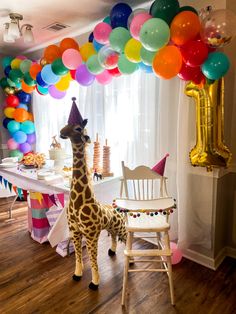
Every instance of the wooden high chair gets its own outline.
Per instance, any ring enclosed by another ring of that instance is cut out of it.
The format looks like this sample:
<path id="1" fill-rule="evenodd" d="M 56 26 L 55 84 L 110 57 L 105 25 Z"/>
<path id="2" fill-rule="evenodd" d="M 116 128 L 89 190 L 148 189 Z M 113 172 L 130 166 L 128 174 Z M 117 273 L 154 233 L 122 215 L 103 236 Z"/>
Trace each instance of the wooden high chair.
<path id="1" fill-rule="evenodd" d="M 126 248 L 124 252 L 125 260 L 123 280 L 122 301 L 123 306 L 125 301 L 127 286 L 129 272 L 166 272 L 169 279 L 171 302 L 174 306 L 174 291 L 172 275 L 171 253 L 169 236 L 168 232 L 170 228 L 168 220 L 170 213 L 175 206 L 174 200 L 167 195 L 166 184 L 167 177 L 161 176 L 146 166 L 140 166 L 132 170 L 125 166 L 123 161 L 122 163 L 123 178 L 120 192 L 125 194 L 125 198 L 116 199 L 117 210 L 125 213 L 126 219 L 126 229 L 128 233 L 127 238 Z M 141 237 L 148 240 L 155 239 L 156 248 L 147 250 L 143 249 L 132 249 L 133 238 Z M 158 263 L 160 267 L 148 268 L 136 268 L 134 269 L 130 268 L 130 263 L 142 263 L 144 262 L 151 262 Z M 144 256 L 144 260 L 139 258 Z"/>

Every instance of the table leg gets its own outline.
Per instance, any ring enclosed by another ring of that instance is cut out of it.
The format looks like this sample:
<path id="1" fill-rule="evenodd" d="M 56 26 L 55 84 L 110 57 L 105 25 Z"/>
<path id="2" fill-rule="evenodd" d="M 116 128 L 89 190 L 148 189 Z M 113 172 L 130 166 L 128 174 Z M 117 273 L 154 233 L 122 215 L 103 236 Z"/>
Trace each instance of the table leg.
<path id="1" fill-rule="evenodd" d="M 12 210 L 15 203 L 18 197 L 18 195 L 16 195 L 13 200 L 11 205 L 9 209 L 9 219 L 12 219 Z"/>

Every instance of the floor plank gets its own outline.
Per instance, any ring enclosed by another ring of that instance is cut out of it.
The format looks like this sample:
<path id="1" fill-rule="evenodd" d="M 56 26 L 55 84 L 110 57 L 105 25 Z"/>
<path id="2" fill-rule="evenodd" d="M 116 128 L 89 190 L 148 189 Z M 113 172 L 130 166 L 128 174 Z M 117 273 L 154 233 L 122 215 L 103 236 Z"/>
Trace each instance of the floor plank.
<path id="1" fill-rule="evenodd" d="M 98 291 L 92 291 L 87 288 L 91 278 L 89 263 L 86 251 L 84 248 L 84 274 L 81 282 L 74 282 L 71 278 L 74 268 L 74 255 L 62 259 L 48 243 L 40 244 L 32 240 L 27 230 L 27 211 L 25 203 L 18 203 L 13 211 L 13 220 L 9 221 L 7 213 L 2 210 L 6 203 L 0 203 L 0 313 L 78 313 L 119 314 L 124 313 L 157 314 L 187 313 L 195 314 L 229 314 L 236 313 L 236 264 L 235 260 L 228 258 L 224 261 L 217 271 L 210 270 L 191 261 L 184 259 L 178 264 L 174 266 L 174 279 L 176 299 L 176 306 L 172 308 L 170 301 L 168 281 L 165 274 L 149 273 L 132 273 L 129 277 L 129 292 L 126 309 L 122 309 L 120 305 L 123 269 L 123 244 L 119 244 L 117 254 L 113 259 L 106 254 L 111 240 L 106 233 L 102 234 L 99 241 L 99 264 L 101 283 Z M 148 248 L 152 245 L 140 240 L 135 244 L 137 248 L 144 247 Z M 148 262 L 144 267 L 149 267 Z"/>

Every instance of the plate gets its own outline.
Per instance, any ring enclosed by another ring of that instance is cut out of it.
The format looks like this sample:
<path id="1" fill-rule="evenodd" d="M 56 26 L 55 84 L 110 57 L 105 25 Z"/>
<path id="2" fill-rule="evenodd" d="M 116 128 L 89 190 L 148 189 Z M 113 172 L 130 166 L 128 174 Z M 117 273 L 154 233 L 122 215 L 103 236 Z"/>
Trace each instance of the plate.
<path id="1" fill-rule="evenodd" d="M 5 162 L 6 163 L 1 163 L 0 166 L 0 168 L 12 168 L 17 166 L 19 164 L 15 163 Z"/>

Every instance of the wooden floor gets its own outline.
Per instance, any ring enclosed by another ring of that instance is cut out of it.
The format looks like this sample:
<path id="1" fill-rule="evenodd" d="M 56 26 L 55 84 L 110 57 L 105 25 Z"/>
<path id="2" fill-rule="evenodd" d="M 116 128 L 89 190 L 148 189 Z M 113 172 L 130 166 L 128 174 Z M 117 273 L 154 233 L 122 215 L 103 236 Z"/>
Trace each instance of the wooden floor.
<path id="1" fill-rule="evenodd" d="M 88 289 L 88 285 L 90 281 L 90 271 L 86 252 L 84 248 L 84 275 L 81 282 L 74 282 L 71 278 L 74 267 L 74 255 L 62 259 L 49 244 L 40 244 L 32 240 L 27 230 L 27 211 L 24 203 L 16 204 L 17 209 L 13 211 L 13 220 L 7 220 L 8 216 L 5 212 L 8 205 L 1 200 L 0 205 L 0 313 L 41 313 L 72 313 L 81 314 L 94 313 L 109 314 L 128 313 L 155 314 L 159 313 L 168 314 L 176 313 L 191 314 L 231 314 L 236 313 L 236 261 L 228 257 L 216 272 L 185 259 L 178 264 L 174 266 L 174 279 L 176 299 L 176 306 L 172 308 L 170 301 L 168 281 L 165 274 L 157 273 L 139 273 L 131 274 L 129 278 L 129 295 L 126 309 L 122 309 L 120 304 L 121 298 L 123 263 L 123 244 L 119 244 L 118 251 L 116 257 L 111 258 L 107 255 L 110 239 L 105 232 L 101 235 L 99 246 L 99 264 L 101 279 L 99 290 L 95 292 Z M 136 243 L 137 247 L 142 246 L 151 247 L 151 245 L 141 241 Z"/>

